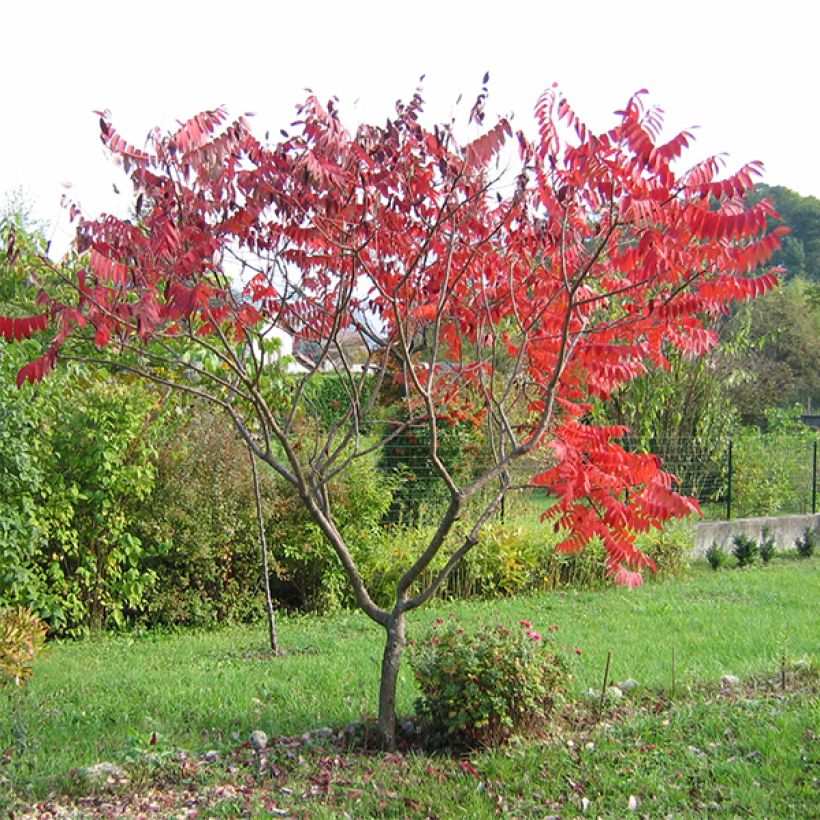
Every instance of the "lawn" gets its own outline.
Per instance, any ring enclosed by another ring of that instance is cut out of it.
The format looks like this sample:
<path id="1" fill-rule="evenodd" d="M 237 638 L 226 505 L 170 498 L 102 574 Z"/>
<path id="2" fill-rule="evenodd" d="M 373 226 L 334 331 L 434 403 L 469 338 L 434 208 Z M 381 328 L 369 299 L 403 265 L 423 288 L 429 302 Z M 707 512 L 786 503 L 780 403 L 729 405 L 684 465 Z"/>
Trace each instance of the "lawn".
<path id="1" fill-rule="evenodd" d="M 129 766 L 128 800 L 156 792 L 159 807 L 189 791 L 208 795 L 208 813 L 274 810 L 319 816 L 411 816 L 570 815 L 587 807 L 593 815 L 621 816 L 632 807 L 651 816 L 676 812 L 808 816 L 817 786 L 817 698 L 813 672 L 820 661 L 817 603 L 820 598 L 820 560 L 779 559 L 770 567 L 714 572 L 697 565 L 685 578 L 652 583 L 633 591 L 566 592 L 484 602 L 443 603 L 416 614 L 410 631 L 419 635 L 433 618 L 454 611 L 466 625 L 479 619 L 510 624 L 526 618 L 542 629 L 558 624 L 557 636 L 575 661 L 571 698 L 561 732 L 550 742 L 520 740 L 508 749 L 480 753 L 467 761 L 421 754 L 371 757 L 318 748 L 298 740 L 277 741 L 263 762 L 245 743 L 253 730 L 262 729 L 272 738 L 293 737 L 319 727 L 338 728 L 374 712 L 381 643 L 380 632 L 358 613 L 280 618 L 280 637 L 288 655 L 274 659 L 265 654 L 264 628 L 239 627 L 212 632 L 149 633 L 50 645 L 15 713 L 0 715 L 0 748 L 7 749 L 0 772 L 0 804 L 31 804 L 52 794 L 80 794 L 74 769 L 104 760 Z M 626 700 L 609 706 L 602 717 L 585 692 L 600 687 L 607 653 L 612 652 L 612 679 L 635 678 L 642 686 Z M 415 691 L 407 668 L 400 679 L 400 712 L 410 713 Z M 717 684 L 724 673 L 738 676 L 748 683 L 742 691 L 726 692 Z M 180 763 L 181 749 L 191 762 L 207 751 L 219 751 L 221 760 L 209 766 Z M 781 691 L 779 671 L 784 659 L 788 668 L 786 689 Z"/>

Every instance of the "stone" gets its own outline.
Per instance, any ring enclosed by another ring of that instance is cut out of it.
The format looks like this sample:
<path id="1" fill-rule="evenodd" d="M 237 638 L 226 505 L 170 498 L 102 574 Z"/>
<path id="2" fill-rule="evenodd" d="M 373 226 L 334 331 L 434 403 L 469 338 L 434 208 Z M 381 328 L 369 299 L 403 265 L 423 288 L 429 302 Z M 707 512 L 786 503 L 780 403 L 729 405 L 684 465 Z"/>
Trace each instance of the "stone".
<path id="1" fill-rule="evenodd" d="M 630 678 L 623 681 L 617 682 L 615 686 L 625 692 L 632 690 L 639 686 L 639 682 L 632 678 Z"/>
<path id="2" fill-rule="evenodd" d="M 731 688 L 735 688 L 741 685 L 741 681 L 739 677 L 730 674 L 726 674 L 721 678 L 721 682 L 724 687 Z"/>
<path id="3" fill-rule="evenodd" d="M 335 733 L 333 729 L 329 727 L 322 727 L 312 731 L 312 736 L 318 739 L 322 739 L 326 740 L 334 737 Z"/>
<path id="4" fill-rule="evenodd" d="M 109 762 L 101 762 L 79 770 L 80 777 L 90 786 L 98 789 L 103 786 L 113 785 L 114 783 L 127 781 L 127 774 L 121 767 Z"/>
<path id="5" fill-rule="evenodd" d="M 250 740 L 251 744 L 256 751 L 262 751 L 268 746 L 268 738 L 265 732 L 260 730 L 256 730 L 251 733 Z"/>
<path id="6" fill-rule="evenodd" d="M 202 760 L 206 762 L 211 763 L 216 762 L 220 757 L 220 752 L 217 750 L 210 750 L 202 755 Z"/>
<path id="7" fill-rule="evenodd" d="M 614 700 L 618 700 L 624 698 L 624 693 L 622 689 L 618 686 L 609 686 L 606 690 L 606 696 Z"/>

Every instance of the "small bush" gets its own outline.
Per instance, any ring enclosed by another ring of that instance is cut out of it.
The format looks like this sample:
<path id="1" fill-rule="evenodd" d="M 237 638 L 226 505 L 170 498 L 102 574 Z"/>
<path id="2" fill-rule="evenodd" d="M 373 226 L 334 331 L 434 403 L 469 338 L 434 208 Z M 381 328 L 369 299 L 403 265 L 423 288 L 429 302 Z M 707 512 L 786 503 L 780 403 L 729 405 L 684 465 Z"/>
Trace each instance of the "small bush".
<path id="1" fill-rule="evenodd" d="M 43 621 L 26 608 L 15 607 L 0 611 L 0 685 L 13 685 L 18 688 L 32 673 L 33 660 L 45 644 L 46 627 Z"/>
<path id="2" fill-rule="evenodd" d="M 759 549 L 760 556 L 764 564 L 768 564 L 774 556 L 775 550 L 775 540 L 768 527 L 764 527 L 762 531 L 762 537 Z"/>
<path id="3" fill-rule="evenodd" d="M 705 556 L 712 569 L 716 571 L 726 565 L 727 556 L 723 549 L 719 545 L 715 540 L 714 540 L 707 550 Z"/>
<path id="4" fill-rule="evenodd" d="M 812 556 L 815 550 L 817 538 L 816 534 L 811 528 L 806 528 L 802 537 L 798 537 L 795 541 L 796 548 L 799 555 L 804 558 L 808 558 Z"/>
<path id="5" fill-rule="evenodd" d="M 755 540 L 739 533 L 733 540 L 733 553 L 738 562 L 738 567 L 743 567 L 754 563 L 758 555 L 758 546 Z"/>
<path id="6" fill-rule="evenodd" d="M 430 634 L 411 647 L 410 662 L 421 693 L 416 705 L 429 745 L 468 748 L 502 743 L 515 733 L 536 728 L 547 721 L 567 682 L 566 665 L 556 652 L 552 642 L 533 630 L 530 622 L 522 621 L 519 629 L 509 629 L 501 625 L 481 627 L 468 633 L 455 618 L 446 619 L 437 619 Z"/>

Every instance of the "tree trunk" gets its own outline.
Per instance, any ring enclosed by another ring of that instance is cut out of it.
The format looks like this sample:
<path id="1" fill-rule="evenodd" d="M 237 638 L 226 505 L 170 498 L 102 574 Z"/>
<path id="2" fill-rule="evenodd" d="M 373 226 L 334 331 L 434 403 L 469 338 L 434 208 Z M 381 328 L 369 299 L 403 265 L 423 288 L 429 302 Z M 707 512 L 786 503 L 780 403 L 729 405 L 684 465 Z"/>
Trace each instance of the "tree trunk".
<path id="1" fill-rule="evenodd" d="M 379 730 L 384 750 L 392 751 L 396 745 L 396 695 L 397 681 L 403 653 L 406 642 L 406 616 L 403 612 L 391 616 L 386 625 L 387 637 L 382 663 L 379 697 Z"/>

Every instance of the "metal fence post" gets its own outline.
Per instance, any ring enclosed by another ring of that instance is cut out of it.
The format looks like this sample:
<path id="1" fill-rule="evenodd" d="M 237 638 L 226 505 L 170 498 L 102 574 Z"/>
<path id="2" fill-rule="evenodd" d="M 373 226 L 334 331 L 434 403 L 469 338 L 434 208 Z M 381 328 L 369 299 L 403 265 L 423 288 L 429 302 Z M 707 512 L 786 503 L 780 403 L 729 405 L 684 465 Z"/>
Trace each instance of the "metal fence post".
<path id="1" fill-rule="evenodd" d="M 732 495 L 733 463 L 733 442 L 730 438 L 728 442 L 727 459 L 727 473 L 728 471 L 727 482 L 726 509 L 726 519 L 731 521 Z"/>
<path id="2" fill-rule="evenodd" d="M 817 467 L 818 445 L 817 439 L 815 438 L 813 445 L 812 476 L 812 514 L 817 513 Z"/>

